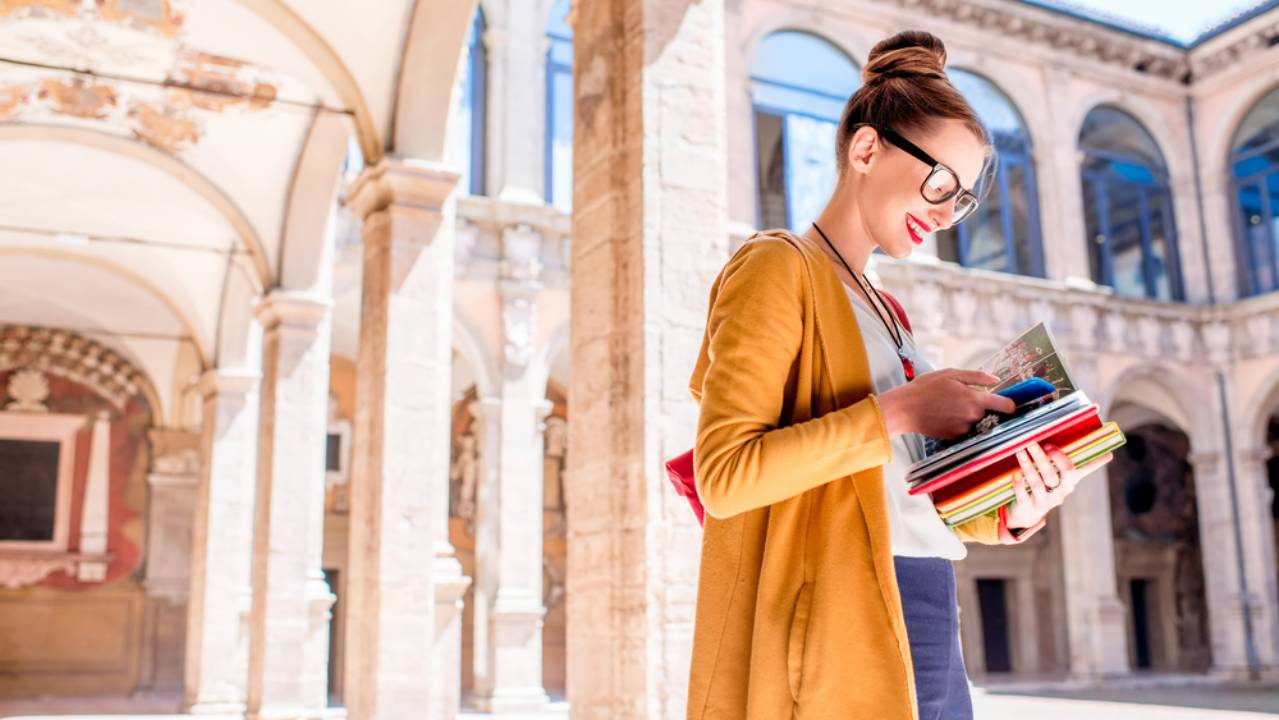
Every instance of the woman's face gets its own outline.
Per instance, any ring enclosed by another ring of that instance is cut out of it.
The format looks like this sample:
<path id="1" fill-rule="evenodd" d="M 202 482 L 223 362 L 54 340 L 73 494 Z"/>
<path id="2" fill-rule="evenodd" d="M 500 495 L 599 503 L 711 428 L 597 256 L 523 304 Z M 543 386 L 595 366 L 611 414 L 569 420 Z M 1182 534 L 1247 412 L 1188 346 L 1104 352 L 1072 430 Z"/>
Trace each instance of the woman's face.
<path id="1" fill-rule="evenodd" d="M 955 203 L 953 198 L 938 204 L 931 204 L 921 195 L 920 187 L 933 169 L 916 157 L 880 138 L 872 127 L 861 127 L 849 145 L 849 171 L 860 174 L 858 201 L 866 231 L 884 252 L 893 258 L 905 258 L 922 240 L 925 235 L 951 226 Z M 962 121 L 947 119 L 935 122 L 929 131 L 899 131 L 901 135 L 957 174 L 962 187 L 972 191 L 985 164 L 987 147 Z"/>

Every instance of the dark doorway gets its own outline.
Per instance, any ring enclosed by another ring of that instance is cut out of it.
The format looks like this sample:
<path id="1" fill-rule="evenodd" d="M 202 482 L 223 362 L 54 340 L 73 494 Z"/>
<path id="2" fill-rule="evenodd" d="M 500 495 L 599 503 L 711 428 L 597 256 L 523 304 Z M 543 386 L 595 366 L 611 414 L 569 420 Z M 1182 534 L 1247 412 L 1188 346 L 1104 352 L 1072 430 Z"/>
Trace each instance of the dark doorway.
<path id="1" fill-rule="evenodd" d="M 324 578 L 335 598 L 331 611 L 331 620 L 329 626 L 329 643 L 327 689 L 330 706 L 340 706 L 342 702 L 340 687 L 341 658 L 340 654 L 341 642 L 341 623 L 338 621 L 341 601 L 339 578 L 340 571 L 336 569 L 323 569 Z"/>
<path id="2" fill-rule="evenodd" d="M 1007 607 L 1007 582 L 1002 579 L 977 579 L 977 585 L 982 625 L 985 666 L 987 672 L 1012 672 L 1011 660 L 1009 622 Z"/>
<path id="3" fill-rule="evenodd" d="M 1139 669 L 1149 669 L 1151 665 L 1150 625 L 1148 595 L 1149 581 L 1142 579 L 1133 579 L 1130 583 L 1130 595 L 1131 599 L 1134 634 L 1135 667 Z"/>

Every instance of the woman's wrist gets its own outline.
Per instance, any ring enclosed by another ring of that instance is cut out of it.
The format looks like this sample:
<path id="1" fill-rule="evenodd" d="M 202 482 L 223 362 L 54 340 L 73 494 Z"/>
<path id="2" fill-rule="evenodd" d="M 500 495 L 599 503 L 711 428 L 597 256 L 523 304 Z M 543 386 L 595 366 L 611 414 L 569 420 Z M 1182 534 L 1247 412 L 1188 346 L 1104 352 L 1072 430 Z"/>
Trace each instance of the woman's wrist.
<path id="1" fill-rule="evenodd" d="M 909 414 L 904 408 L 899 394 L 895 392 L 896 388 L 875 396 L 886 428 L 890 437 L 895 437 L 911 431 L 909 424 Z"/>

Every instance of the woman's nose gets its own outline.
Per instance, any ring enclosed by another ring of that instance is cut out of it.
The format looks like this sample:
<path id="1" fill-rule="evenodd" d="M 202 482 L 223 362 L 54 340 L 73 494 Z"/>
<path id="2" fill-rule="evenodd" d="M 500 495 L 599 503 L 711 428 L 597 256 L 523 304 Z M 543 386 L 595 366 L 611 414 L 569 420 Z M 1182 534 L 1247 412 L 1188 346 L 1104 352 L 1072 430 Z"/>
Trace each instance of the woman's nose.
<path id="1" fill-rule="evenodd" d="M 949 228 L 953 222 L 955 203 L 952 199 L 939 204 L 931 206 L 927 214 L 928 220 L 932 228 L 933 232 L 944 230 Z"/>

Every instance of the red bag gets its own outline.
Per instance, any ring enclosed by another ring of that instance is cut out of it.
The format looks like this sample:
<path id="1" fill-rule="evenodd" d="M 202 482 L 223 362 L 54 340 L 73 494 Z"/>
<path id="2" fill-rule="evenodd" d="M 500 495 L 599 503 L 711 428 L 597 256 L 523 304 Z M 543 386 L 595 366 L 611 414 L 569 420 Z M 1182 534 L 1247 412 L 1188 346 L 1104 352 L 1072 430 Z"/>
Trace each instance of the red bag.
<path id="1" fill-rule="evenodd" d="M 700 525 L 704 525 L 704 508 L 700 500 L 695 480 L 693 450 L 691 449 L 664 463 L 671 483 L 678 494 L 686 499 L 696 516 Z M 881 290 L 880 293 L 889 304 L 903 326 L 908 332 L 912 331 L 908 317 L 902 305 L 889 293 Z"/>

